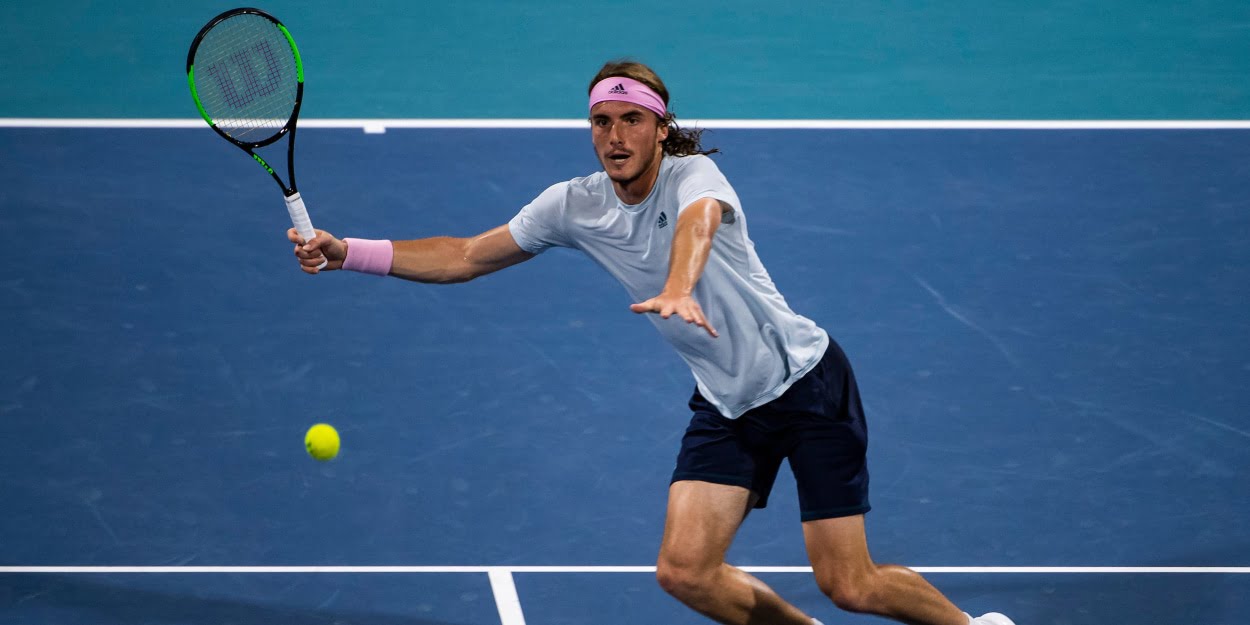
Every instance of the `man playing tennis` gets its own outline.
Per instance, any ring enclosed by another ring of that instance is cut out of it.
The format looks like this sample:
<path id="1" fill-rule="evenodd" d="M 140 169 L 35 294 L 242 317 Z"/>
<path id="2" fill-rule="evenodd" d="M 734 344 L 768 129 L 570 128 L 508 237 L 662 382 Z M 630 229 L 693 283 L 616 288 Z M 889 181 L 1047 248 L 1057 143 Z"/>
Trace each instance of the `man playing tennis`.
<path id="1" fill-rule="evenodd" d="M 665 591 L 709 618 L 728 625 L 810 625 L 817 623 L 754 577 L 725 563 L 725 554 L 750 509 L 764 507 L 782 459 L 788 460 L 795 475 L 808 554 L 820 589 L 840 608 L 925 625 L 1013 625 L 996 612 L 972 620 L 911 569 L 873 563 L 866 544 L 864 515 L 869 509 L 865 424 L 855 379 L 844 353 L 817 324 L 793 312 L 773 284 L 755 252 L 737 194 L 699 144 L 699 132 L 679 129 L 667 109 L 668 91 L 652 70 L 636 62 L 607 63 L 591 83 L 589 103 L 593 145 L 604 171 L 551 186 L 504 225 L 470 238 L 436 237 L 409 241 L 341 240 L 322 230 L 306 243 L 293 228 L 287 233 L 305 273 L 346 269 L 428 283 L 461 283 L 524 261 L 555 245 L 581 250 L 620 281 L 636 300 L 630 310 L 645 314 L 691 367 L 697 386 L 689 404 L 694 414 L 684 437 L 670 488 L 666 524 L 657 564 L 657 579 Z"/>

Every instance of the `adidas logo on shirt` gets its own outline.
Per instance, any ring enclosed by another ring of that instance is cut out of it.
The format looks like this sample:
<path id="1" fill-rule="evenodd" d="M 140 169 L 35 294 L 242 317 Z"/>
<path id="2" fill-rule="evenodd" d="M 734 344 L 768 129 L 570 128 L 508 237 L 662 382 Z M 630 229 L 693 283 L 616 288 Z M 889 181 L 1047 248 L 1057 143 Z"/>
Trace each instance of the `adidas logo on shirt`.
<path id="1" fill-rule="evenodd" d="M 664 228 L 668 225 L 668 221 L 665 212 L 661 212 L 657 221 L 657 228 Z"/>
<path id="2" fill-rule="evenodd" d="M 627 95 L 628 93 L 623 84 L 619 83 L 617 85 L 611 88 L 608 92 L 610 94 L 623 95 Z"/>

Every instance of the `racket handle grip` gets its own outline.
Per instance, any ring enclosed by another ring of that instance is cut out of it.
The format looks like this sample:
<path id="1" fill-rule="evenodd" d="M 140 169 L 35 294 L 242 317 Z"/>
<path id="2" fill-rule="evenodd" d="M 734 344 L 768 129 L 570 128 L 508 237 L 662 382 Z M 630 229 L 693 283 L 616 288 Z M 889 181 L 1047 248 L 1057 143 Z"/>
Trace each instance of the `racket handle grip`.
<path id="1" fill-rule="evenodd" d="M 299 191 L 285 198 L 287 209 L 295 229 L 306 242 L 314 238 L 316 234 L 305 206 Z M 323 261 L 318 267 L 318 269 L 324 268 L 328 261 Z"/>

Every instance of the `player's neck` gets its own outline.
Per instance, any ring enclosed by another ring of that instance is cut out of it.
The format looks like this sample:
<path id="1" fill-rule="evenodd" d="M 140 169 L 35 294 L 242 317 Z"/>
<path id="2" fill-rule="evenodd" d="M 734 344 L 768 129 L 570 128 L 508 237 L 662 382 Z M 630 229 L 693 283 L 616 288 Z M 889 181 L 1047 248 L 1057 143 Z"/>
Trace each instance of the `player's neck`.
<path id="1" fill-rule="evenodd" d="M 644 201 L 650 194 L 658 178 L 658 175 L 663 158 L 663 151 L 658 153 L 649 167 L 637 177 L 624 183 L 613 181 L 614 190 L 618 198 L 627 205 L 635 205 Z"/>

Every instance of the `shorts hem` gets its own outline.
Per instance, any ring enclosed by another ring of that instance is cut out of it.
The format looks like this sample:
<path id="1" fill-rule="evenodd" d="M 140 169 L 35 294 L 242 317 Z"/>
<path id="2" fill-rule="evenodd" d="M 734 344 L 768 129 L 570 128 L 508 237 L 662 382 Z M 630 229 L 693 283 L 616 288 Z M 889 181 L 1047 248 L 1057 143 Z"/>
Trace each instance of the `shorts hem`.
<path id="1" fill-rule="evenodd" d="M 680 481 L 700 481 L 724 485 L 737 486 L 751 490 L 752 484 L 750 479 L 745 479 L 739 476 L 716 474 L 682 472 L 673 474 L 670 484 Z"/>
<path id="2" fill-rule="evenodd" d="M 871 510 L 871 505 L 865 504 L 864 505 L 849 507 L 812 511 L 805 511 L 801 512 L 801 521 L 804 522 L 827 519 L 849 517 L 864 514 Z"/>

